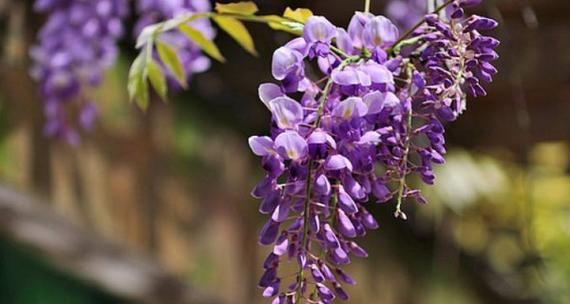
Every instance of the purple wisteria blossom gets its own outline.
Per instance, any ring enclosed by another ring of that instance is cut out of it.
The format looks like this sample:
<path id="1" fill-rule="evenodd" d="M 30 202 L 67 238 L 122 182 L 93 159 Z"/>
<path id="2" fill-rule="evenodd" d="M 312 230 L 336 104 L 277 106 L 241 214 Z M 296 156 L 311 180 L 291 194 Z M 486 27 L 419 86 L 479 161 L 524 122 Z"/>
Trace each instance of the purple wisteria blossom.
<path id="1" fill-rule="evenodd" d="M 207 12 L 211 11 L 211 5 L 209 0 L 179 0 L 175 1 L 153 0 L 138 0 L 136 7 L 137 12 L 140 16 L 135 26 L 135 36 L 138 36 L 145 26 L 176 17 L 182 14 Z M 166 43 L 175 47 L 182 63 L 186 77 L 189 78 L 195 73 L 203 72 L 209 69 L 210 65 L 210 61 L 208 57 L 203 54 L 198 46 L 181 33 L 176 31 L 162 33 L 159 38 Z M 209 40 L 213 40 L 216 33 L 208 18 L 201 18 L 192 21 L 189 25 L 198 30 Z M 172 80 L 170 85 L 175 85 L 175 76 L 171 74 L 167 68 L 162 69 Z"/>
<path id="2" fill-rule="evenodd" d="M 496 70 L 489 62 L 498 57 L 493 49 L 499 44 L 497 40 L 482 35 L 479 31 L 492 29 L 498 24 L 490 19 L 477 16 L 464 17 L 464 8 L 478 1 L 474 0 L 458 0 L 451 3 L 445 14 L 424 16 L 426 22 L 410 37 L 400 38 L 397 27 L 385 17 L 356 12 L 347 29 L 337 28 L 323 17 L 312 17 L 308 19 L 302 37 L 294 39 L 274 52 L 272 73 L 278 84 L 261 84 L 258 96 L 272 114 L 270 136 L 254 136 L 249 139 L 249 144 L 254 153 L 262 158 L 262 165 L 266 174 L 252 190 L 252 195 L 261 200 L 259 211 L 269 217 L 261 230 L 259 243 L 273 246 L 263 265 L 264 272 L 259 282 L 264 297 L 271 298 L 273 304 L 296 303 L 331 303 L 335 299 L 348 300 L 345 286 L 357 283 L 341 268 L 355 257 L 365 258 L 369 255 L 354 239 L 380 226 L 366 208 L 373 202 L 385 203 L 395 198 L 397 218 L 406 219 L 401 203 L 406 199 L 426 203 L 420 191 L 409 186 L 406 178 L 412 174 L 418 175 L 427 185 L 435 181 L 432 164 L 443 164 L 445 152 L 444 123 L 455 119 L 465 108 L 466 95 L 480 96 L 485 94 L 480 81 L 490 81 Z M 314 60 L 323 74 L 309 79 L 306 63 Z M 279 268 L 283 263 L 295 263 L 297 271 L 292 275 L 280 273 Z M 408 39 L 405 53 L 397 44 Z"/>
<path id="3" fill-rule="evenodd" d="M 396 23 L 400 28 L 405 29 L 411 28 L 413 26 L 422 19 L 428 10 L 427 3 L 430 1 L 437 2 L 437 0 L 393 0 L 389 0 L 386 6 L 386 15 Z"/>
<path id="4" fill-rule="evenodd" d="M 44 101 L 44 109 L 46 120 L 45 133 L 50 136 L 54 136 L 64 139 L 73 144 L 79 142 L 79 137 L 73 125 L 78 124 L 84 129 L 90 129 L 95 121 L 98 111 L 94 103 L 86 92 L 102 82 L 104 70 L 114 63 L 118 52 L 117 41 L 123 34 L 122 22 L 128 11 L 128 4 L 126 0 L 96 0 L 88 1 L 66 0 L 37 0 L 34 7 L 35 11 L 49 14 L 48 20 L 38 35 L 38 44 L 31 49 L 31 55 L 33 62 L 31 75 L 39 81 L 41 94 Z M 77 122 L 73 119 L 74 114 L 78 117 Z"/>

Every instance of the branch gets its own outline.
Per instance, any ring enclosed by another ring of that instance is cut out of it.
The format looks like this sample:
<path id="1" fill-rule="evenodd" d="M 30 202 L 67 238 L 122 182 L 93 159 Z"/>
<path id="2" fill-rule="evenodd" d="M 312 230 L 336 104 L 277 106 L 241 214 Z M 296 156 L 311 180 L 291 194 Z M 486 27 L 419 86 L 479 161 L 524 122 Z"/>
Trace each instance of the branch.
<path id="1" fill-rule="evenodd" d="M 36 201 L 28 196 L 14 191 L 0 185 L 0 237 L 10 240 L 45 258 L 51 263 L 71 274 L 77 278 L 88 282 L 115 296 L 138 303 L 155 304 L 165 303 L 176 304 L 220 304 L 221 302 L 206 296 L 181 280 L 169 274 L 163 270 L 154 262 L 135 253 L 131 252 L 92 233 L 79 228 L 56 214 L 48 208 L 49 203 Z"/>

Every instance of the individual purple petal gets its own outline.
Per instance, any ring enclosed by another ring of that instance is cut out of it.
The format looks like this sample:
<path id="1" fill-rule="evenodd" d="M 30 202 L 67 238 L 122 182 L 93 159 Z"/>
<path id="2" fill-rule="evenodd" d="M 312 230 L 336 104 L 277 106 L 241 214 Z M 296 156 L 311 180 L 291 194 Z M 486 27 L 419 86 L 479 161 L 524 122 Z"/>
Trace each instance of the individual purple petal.
<path id="1" fill-rule="evenodd" d="M 379 133 L 375 131 L 369 131 L 364 134 L 363 134 L 358 142 L 359 144 L 372 145 L 378 145 L 381 141 L 381 137 Z"/>
<path id="2" fill-rule="evenodd" d="M 332 79 L 336 84 L 343 85 L 355 85 L 370 86 L 372 82 L 370 76 L 362 71 L 352 66 L 348 66 L 342 70 L 338 69 L 333 70 L 331 74 Z"/>
<path id="3" fill-rule="evenodd" d="M 348 294 L 346 292 L 341 286 L 340 284 L 335 282 L 333 285 L 334 291 L 338 298 L 344 301 L 347 301 L 349 298 Z"/>
<path id="4" fill-rule="evenodd" d="M 362 48 L 364 45 L 362 40 L 363 38 L 363 32 L 366 24 L 370 22 L 372 15 L 360 12 L 355 12 L 354 16 L 352 17 L 348 27 L 348 33 L 350 37 L 353 42 L 354 47 L 358 49 Z"/>
<path id="5" fill-rule="evenodd" d="M 372 183 L 372 191 L 374 195 L 378 200 L 378 202 L 386 202 L 392 195 L 390 190 L 384 183 L 379 180 L 377 180 Z"/>
<path id="6" fill-rule="evenodd" d="M 356 53 L 354 49 L 354 43 L 347 32 L 343 29 L 341 28 L 337 28 L 337 33 L 336 40 L 338 48 L 350 55 L 354 55 Z"/>
<path id="7" fill-rule="evenodd" d="M 350 285 L 355 285 L 356 283 L 356 281 L 354 279 L 341 269 L 340 268 L 336 268 L 336 270 L 335 270 L 340 279 L 346 283 Z"/>
<path id="8" fill-rule="evenodd" d="M 291 129 L 296 128 L 297 125 L 303 121 L 303 109 L 301 105 L 296 101 L 286 96 L 278 97 L 274 99 L 269 102 L 269 107 L 274 117 L 279 128 L 284 129 Z"/>
<path id="9" fill-rule="evenodd" d="M 356 117 L 362 117 L 366 115 L 368 111 L 367 105 L 363 102 L 361 98 L 357 97 L 349 97 L 338 104 L 333 110 L 333 116 L 345 119 L 348 119 Z"/>
<path id="10" fill-rule="evenodd" d="M 264 289 L 263 293 L 263 297 L 273 297 L 279 293 L 280 280 L 278 279 L 276 280 Z"/>
<path id="11" fill-rule="evenodd" d="M 360 214 L 360 217 L 361 221 L 366 228 L 372 230 L 376 229 L 379 227 L 378 223 L 375 219 L 372 214 L 371 214 L 363 208 L 362 210 L 362 214 Z"/>
<path id="12" fill-rule="evenodd" d="M 383 47 L 387 47 L 392 45 L 397 40 L 399 36 L 399 32 L 397 28 L 390 20 L 383 16 L 375 16 L 367 23 L 363 31 L 363 37 L 364 43 L 368 48 Z"/>
<path id="13" fill-rule="evenodd" d="M 393 108 L 394 108 L 401 104 L 401 102 L 399 98 L 393 93 L 389 92 L 387 92 L 385 96 L 384 103 L 384 107 Z"/>
<path id="14" fill-rule="evenodd" d="M 353 166 L 351 162 L 345 157 L 341 155 L 338 154 L 329 156 L 325 163 L 325 167 L 324 165 L 325 170 L 329 171 L 347 169 L 351 172 L 353 170 Z"/>
<path id="15" fill-rule="evenodd" d="M 331 290 L 323 284 L 321 283 L 317 283 L 316 286 L 318 293 L 322 300 L 327 301 L 332 301 L 335 297 Z"/>
<path id="16" fill-rule="evenodd" d="M 336 143 L 332 136 L 328 134 L 328 133 L 321 130 L 315 130 L 308 138 L 307 140 L 308 144 L 328 144 L 332 149 L 336 149 L 337 147 Z"/>
<path id="17" fill-rule="evenodd" d="M 336 282 L 336 278 L 335 276 L 328 266 L 324 263 L 320 262 L 320 265 L 319 265 L 321 272 L 327 281 L 334 282 Z"/>
<path id="18" fill-rule="evenodd" d="M 346 252 L 340 247 L 338 247 L 331 251 L 330 252 L 330 258 L 332 262 L 333 262 L 337 265 L 345 265 L 351 262 Z"/>
<path id="19" fill-rule="evenodd" d="M 286 296 L 282 294 L 283 295 L 280 295 L 273 300 L 271 304 L 285 304 L 286 302 Z"/>
<path id="20" fill-rule="evenodd" d="M 364 249 L 354 242 L 350 242 L 349 244 L 351 252 L 356 256 L 359 257 L 364 258 L 368 257 L 368 254 Z"/>
<path id="21" fill-rule="evenodd" d="M 380 113 L 384 106 L 384 101 L 386 97 L 386 95 L 378 91 L 374 91 L 372 92 L 367 94 L 362 98 L 363 102 L 367 105 L 368 109 L 367 115 L 371 115 L 369 114 L 375 114 Z"/>
<path id="22" fill-rule="evenodd" d="M 277 136 L 275 141 L 275 145 L 278 151 L 284 158 L 289 159 L 296 160 L 305 156 L 308 152 L 308 146 L 305 140 L 295 131 L 285 131 Z"/>
<path id="23" fill-rule="evenodd" d="M 262 202 L 260 205 L 259 209 L 260 213 L 264 214 L 268 214 L 273 213 L 273 212 L 276 208 L 278 205 L 281 199 L 281 192 L 279 191 L 274 191 L 270 193 L 270 194 L 263 198 Z"/>
<path id="24" fill-rule="evenodd" d="M 298 64 L 302 61 L 302 54 L 287 47 L 280 47 L 274 52 L 272 62 L 272 74 L 275 79 L 279 80 L 283 80 L 291 73 L 298 68 Z"/>
<path id="25" fill-rule="evenodd" d="M 372 83 L 379 84 L 392 85 L 394 84 L 394 80 L 392 72 L 385 66 L 372 61 L 371 61 L 359 67 L 360 70 L 370 76 Z"/>
<path id="26" fill-rule="evenodd" d="M 325 277 L 317 266 L 317 265 L 313 263 L 309 266 L 310 268 L 310 270 L 315 282 L 321 283 L 325 281 Z"/>
<path id="27" fill-rule="evenodd" d="M 277 269 L 275 268 L 268 268 L 270 269 L 266 269 L 259 281 L 258 286 L 261 287 L 267 287 L 271 285 L 277 278 Z"/>
<path id="28" fill-rule="evenodd" d="M 323 224 L 324 237 L 325 241 L 328 247 L 331 248 L 336 248 L 340 246 L 340 244 L 336 235 L 328 223 Z"/>
<path id="29" fill-rule="evenodd" d="M 265 260 L 263 266 L 264 269 L 275 268 L 278 266 L 279 262 L 279 256 L 275 255 L 274 253 L 270 253 Z"/>
<path id="30" fill-rule="evenodd" d="M 338 210 L 337 216 L 338 224 L 338 228 L 339 230 L 345 237 L 352 238 L 356 237 L 356 232 L 354 226 L 351 221 L 345 213 L 344 211 L 340 210 Z"/>
<path id="31" fill-rule="evenodd" d="M 335 28 L 325 17 L 319 16 L 312 16 L 308 18 L 305 24 L 303 32 L 303 38 L 308 42 L 319 42 L 328 43 L 334 38 L 335 32 Z"/>
<path id="32" fill-rule="evenodd" d="M 327 177 L 323 174 L 321 174 L 316 178 L 315 182 L 315 186 L 314 188 L 315 192 L 323 195 L 327 195 L 330 194 L 331 190 L 331 185 Z"/>
<path id="33" fill-rule="evenodd" d="M 264 156 L 274 154 L 276 153 L 274 149 L 274 143 L 272 139 L 270 137 L 266 136 L 251 136 L 248 141 L 251 149 L 255 155 L 260 156 Z"/>
<path id="34" fill-rule="evenodd" d="M 260 234 L 259 243 L 263 245 L 269 245 L 273 243 L 276 239 L 279 231 L 279 223 L 272 220 L 269 220 L 264 226 L 261 231 Z"/>
<path id="35" fill-rule="evenodd" d="M 342 187 L 340 187 L 338 193 L 338 203 L 339 205 L 346 213 L 351 214 L 355 213 L 359 210 L 358 209 L 353 199 L 346 193 Z"/>
<path id="36" fill-rule="evenodd" d="M 251 192 L 251 195 L 255 198 L 263 198 L 265 197 L 274 191 L 275 187 L 275 179 L 269 176 L 265 176 L 259 181 Z"/>
<path id="37" fill-rule="evenodd" d="M 274 211 L 272 215 L 272 220 L 276 222 L 282 222 L 286 220 L 289 215 L 291 203 L 291 199 L 283 199 Z"/>
<path id="38" fill-rule="evenodd" d="M 278 85 L 271 83 L 264 83 L 259 86 L 258 92 L 260 100 L 261 100 L 268 109 L 271 109 L 269 105 L 269 102 L 275 98 L 284 96 L 284 94 L 282 90 Z"/>
<path id="39" fill-rule="evenodd" d="M 288 237 L 287 233 L 283 233 L 277 240 L 273 250 L 273 254 L 275 254 L 277 256 L 281 256 L 287 252 L 287 250 L 289 243 Z"/>

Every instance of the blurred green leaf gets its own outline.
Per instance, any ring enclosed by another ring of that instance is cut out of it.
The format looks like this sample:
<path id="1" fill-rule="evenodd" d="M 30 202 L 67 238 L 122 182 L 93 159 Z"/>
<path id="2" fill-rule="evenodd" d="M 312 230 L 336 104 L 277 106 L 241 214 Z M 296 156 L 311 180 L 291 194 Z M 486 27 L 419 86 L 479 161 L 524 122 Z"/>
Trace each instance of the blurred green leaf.
<path id="1" fill-rule="evenodd" d="M 156 46 L 158 54 L 160 59 L 166 66 L 174 75 L 179 83 L 182 87 L 186 87 L 186 79 L 184 70 L 181 62 L 177 54 L 175 49 L 169 45 L 165 43 L 160 41 L 156 41 Z"/>
<path id="2" fill-rule="evenodd" d="M 187 36 L 191 40 L 197 44 L 203 51 L 213 58 L 221 62 L 225 62 L 225 58 L 222 55 L 218 48 L 213 42 L 208 39 L 199 31 L 185 24 L 181 24 L 178 29 Z"/>
<path id="3" fill-rule="evenodd" d="M 147 66 L 148 71 L 147 71 L 150 82 L 153 87 L 162 100 L 167 100 L 167 92 L 168 90 L 166 78 L 159 64 L 155 60 L 151 60 Z"/>
<path id="4" fill-rule="evenodd" d="M 237 3 L 230 3 L 226 4 L 216 3 L 215 10 L 219 13 L 227 13 L 241 15 L 251 15 L 255 14 L 258 10 L 257 5 L 253 2 L 239 2 Z"/>
<path id="5" fill-rule="evenodd" d="M 148 106 L 149 101 L 148 90 L 148 85 L 146 80 L 147 74 L 146 76 L 145 61 L 146 56 L 145 52 L 141 52 L 133 62 L 130 69 L 129 73 L 128 82 L 128 90 L 129 96 L 132 101 L 136 102 L 138 106 L 145 110 Z"/>
<path id="6" fill-rule="evenodd" d="M 303 23 L 294 22 L 281 16 L 273 15 L 262 16 L 262 18 L 269 22 L 268 23 L 269 27 L 275 30 L 284 31 L 296 35 L 302 35 Z"/>
<path id="7" fill-rule="evenodd" d="M 214 16 L 213 19 L 220 27 L 223 30 L 227 33 L 247 51 L 256 57 L 258 55 L 255 47 L 254 42 L 249 32 L 242 22 L 232 17 L 220 16 Z"/>
<path id="8" fill-rule="evenodd" d="M 309 17 L 313 16 L 313 14 L 311 10 L 306 8 L 298 8 L 294 10 L 289 7 L 287 7 L 283 15 L 285 17 L 299 22 L 304 24 L 307 20 Z"/>

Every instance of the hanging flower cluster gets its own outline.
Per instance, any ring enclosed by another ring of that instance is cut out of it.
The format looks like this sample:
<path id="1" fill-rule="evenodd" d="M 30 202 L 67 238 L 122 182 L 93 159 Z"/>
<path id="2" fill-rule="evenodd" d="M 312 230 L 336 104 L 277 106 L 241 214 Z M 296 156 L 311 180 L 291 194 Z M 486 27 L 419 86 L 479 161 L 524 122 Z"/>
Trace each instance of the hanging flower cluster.
<path id="1" fill-rule="evenodd" d="M 386 15 L 392 20 L 401 28 L 407 29 L 413 26 L 423 18 L 426 13 L 428 8 L 426 3 L 429 1 L 438 1 L 436 0 L 389 0 L 386 6 Z"/>
<path id="2" fill-rule="evenodd" d="M 407 219 L 401 208 L 402 200 L 408 198 L 425 203 L 419 190 L 408 186 L 406 179 L 410 174 L 418 174 L 425 183 L 432 184 L 435 178 L 431 164 L 444 164 L 444 122 L 453 120 L 464 110 L 466 94 L 480 96 L 485 94 L 480 81 L 489 81 L 496 71 L 489 62 L 498 57 L 493 50 L 498 44 L 498 40 L 480 35 L 479 30 L 490 30 L 498 24 L 493 20 L 477 16 L 464 17 L 464 7 L 476 4 L 476 0 L 450 0 L 446 14 L 425 16 L 426 23 L 414 32 L 411 39 L 400 38 L 397 27 L 386 17 L 357 12 L 346 30 L 336 27 L 323 17 L 315 16 L 307 19 L 302 37 L 292 40 L 273 54 L 272 75 L 280 84 L 265 83 L 259 87 L 260 98 L 272 114 L 271 136 L 253 136 L 248 141 L 255 155 L 261 156 L 266 176 L 253 188 L 252 195 L 262 200 L 259 211 L 271 217 L 261 230 L 259 243 L 274 246 L 263 266 L 265 270 L 259 282 L 265 297 L 273 298 L 273 304 L 294 303 L 330 303 L 336 298 L 349 299 L 342 285 L 356 282 L 340 268 L 350 262 L 351 256 L 366 257 L 368 253 L 355 242 L 354 238 L 365 235 L 367 230 L 378 228 L 378 224 L 365 207 L 371 200 L 382 204 L 394 197 L 397 203 L 395 214 L 396 218 Z M 292 275 L 278 271 L 280 265 L 293 259 L 299 267 Z M 317 66 L 323 76 L 315 76 L 311 66 Z M 406 43 L 405 51 L 398 45 Z M 282 281 L 292 277 L 290 282 Z"/>
<path id="3" fill-rule="evenodd" d="M 104 70 L 114 63 L 118 52 L 117 47 L 117 41 L 123 34 L 123 19 L 128 13 L 128 2 L 124 0 L 100 0 L 86 1 L 64 0 L 37 0 L 35 4 L 35 11 L 49 14 L 49 18 L 39 34 L 38 44 L 32 49 L 31 54 L 33 60 L 32 75 L 40 82 L 40 88 L 44 101 L 44 108 L 46 120 L 45 132 L 47 135 L 59 137 L 71 143 L 77 143 L 80 139 L 74 127 L 76 123 L 72 117 L 71 103 L 78 109 L 78 124 L 85 129 L 90 129 L 95 121 L 97 114 L 96 106 L 87 94 L 88 89 L 98 85 L 102 81 Z"/>
<path id="4" fill-rule="evenodd" d="M 171 19 L 183 14 L 194 13 L 202 13 L 211 11 L 211 5 L 209 0 L 190 0 L 172 1 L 150 0 L 138 0 L 137 5 L 137 11 L 140 16 L 135 26 L 135 34 L 137 35 L 141 33 L 144 27 L 165 20 Z M 183 67 L 185 76 L 188 78 L 193 74 L 203 72 L 209 69 L 210 65 L 210 61 L 208 57 L 204 56 L 199 46 L 187 38 L 183 33 L 177 32 L 169 32 L 161 34 L 160 39 L 167 44 L 175 48 Z M 216 34 L 208 18 L 200 18 L 193 21 L 189 24 L 195 29 L 201 32 L 207 40 L 213 40 Z M 171 85 L 176 85 L 176 76 L 171 73 L 168 69 L 164 67 L 162 72 L 166 73 L 171 80 Z"/>
<path id="5" fill-rule="evenodd" d="M 38 36 L 38 44 L 30 51 L 33 62 L 32 76 L 39 81 L 44 104 L 44 111 L 47 122 L 45 128 L 46 135 L 60 138 L 77 145 L 80 139 L 76 129 L 76 125 L 85 130 L 91 129 L 96 119 L 98 111 L 89 90 L 98 86 L 102 81 L 104 71 L 115 62 L 118 52 L 117 42 L 124 34 L 123 22 L 128 13 L 128 0 L 36 0 L 35 11 L 48 14 L 48 19 Z M 136 5 L 140 18 L 134 27 L 137 34 L 147 25 L 167 19 L 173 18 L 180 14 L 207 12 L 211 10 L 210 2 L 205 0 L 168 1 L 139 0 Z M 162 34 L 161 40 L 175 49 L 184 69 L 183 73 L 187 78 L 194 73 L 207 70 L 210 65 L 209 59 L 201 54 L 200 48 L 186 38 L 180 32 Z M 216 33 L 207 18 L 200 18 L 189 24 L 203 34 L 206 39 L 213 39 Z M 170 78 L 174 77 L 165 67 L 164 71 Z"/>

